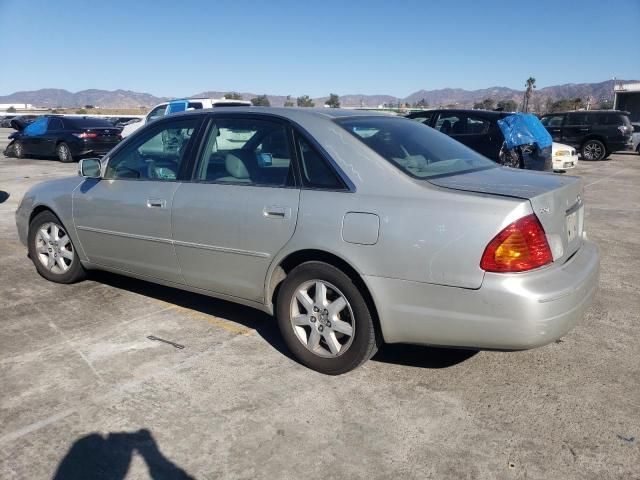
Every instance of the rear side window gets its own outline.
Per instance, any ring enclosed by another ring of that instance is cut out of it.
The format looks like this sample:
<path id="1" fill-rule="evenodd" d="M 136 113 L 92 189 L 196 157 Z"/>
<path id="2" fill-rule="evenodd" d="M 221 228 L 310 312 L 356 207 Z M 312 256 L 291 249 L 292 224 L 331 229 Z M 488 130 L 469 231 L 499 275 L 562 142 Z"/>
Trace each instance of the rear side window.
<path id="1" fill-rule="evenodd" d="M 372 150 L 408 175 L 420 179 L 457 174 L 482 169 L 494 168 L 498 165 L 453 139 L 441 134 L 426 126 L 405 118 L 389 117 L 351 117 L 335 120 L 339 125 Z"/>
<path id="2" fill-rule="evenodd" d="M 60 118 L 50 118 L 47 130 L 50 131 L 58 131 L 63 129 L 63 124 Z"/>
<path id="3" fill-rule="evenodd" d="M 342 182 L 327 161 L 301 136 L 297 135 L 297 143 L 299 149 L 303 183 L 306 187 L 336 190 L 345 188 Z"/>
<path id="4" fill-rule="evenodd" d="M 572 113 L 567 116 L 567 125 L 573 125 L 571 126 L 582 125 L 589 125 L 593 123 L 593 116 L 585 112 L 578 112 L 576 113 Z"/>
<path id="5" fill-rule="evenodd" d="M 489 130 L 491 123 L 489 120 L 479 117 L 470 114 L 467 118 L 467 134 L 486 134 Z"/>
<path id="6" fill-rule="evenodd" d="M 208 135 L 197 166 L 195 176 L 195 180 L 243 185 L 253 185 L 279 187 L 295 185 L 292 167 L 292 158 L 287 127 L 280 122 L 241 118 L 214 118 L 210 126 Z"/>
<path id="7" fill-rule="evenodd" d="M 613 125 L 617 126 L 626 125 L 630 125 L 630 122 L 627 116 L 619 113 L 608 113 L 603 115 L 599 115 L 599 124 L 604 125 Z"/>

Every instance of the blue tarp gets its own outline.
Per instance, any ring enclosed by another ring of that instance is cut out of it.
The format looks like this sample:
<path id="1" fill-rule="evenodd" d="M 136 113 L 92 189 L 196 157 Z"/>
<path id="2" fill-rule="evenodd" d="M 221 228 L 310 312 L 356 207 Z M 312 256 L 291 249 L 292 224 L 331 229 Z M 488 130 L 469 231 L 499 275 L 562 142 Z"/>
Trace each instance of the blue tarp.
<path id="1" fill-rule="evenodd" d="M 498 124 L 504 136 L 507 148 L 512 149 L 518 146 L 530 144 L 535 144 L 541 149 L 552 146 L 552 138 L 540 121 L 534 114 L 515 113 L 497 121 Z"/>

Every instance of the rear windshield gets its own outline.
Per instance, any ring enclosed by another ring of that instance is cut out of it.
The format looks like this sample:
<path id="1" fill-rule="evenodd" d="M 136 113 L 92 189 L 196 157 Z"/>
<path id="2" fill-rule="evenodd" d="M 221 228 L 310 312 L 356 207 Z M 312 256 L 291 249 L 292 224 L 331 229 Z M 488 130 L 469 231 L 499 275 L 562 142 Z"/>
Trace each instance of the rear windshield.
<path id="1" fill-rule="evenodd" d="M 407 119 L 395 117 L 350 117 L 336 120 L 338 124 L 359 140 L 405 173 L 415 178 L 424 179 L 473 171 L 497 166 L 494 162 L 445 135 L 423 124 Z"/>
<path id="2" fill-rule="evenodd" d="M 77 118 L 65 117 L 64 121 L 65 125 L 69 128 L 78 128 L 82 129 L 91 128 L 99 128 L 103 127 L 112 128 L 113 124 L 106 119 L 92 118 Z"/>

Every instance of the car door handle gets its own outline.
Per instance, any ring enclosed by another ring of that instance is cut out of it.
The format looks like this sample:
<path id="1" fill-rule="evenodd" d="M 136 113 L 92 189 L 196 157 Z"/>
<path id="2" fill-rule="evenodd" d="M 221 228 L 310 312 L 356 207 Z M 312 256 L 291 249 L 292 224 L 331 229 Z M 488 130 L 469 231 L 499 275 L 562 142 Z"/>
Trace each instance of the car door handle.
<path id="1" fill-rule="evenodd" d="M 166 208 L 166 200 L 153 198 L 148 198 L 146 204 L 148 208 Z"/>
<path id="2" fill-rule="evenodd" d="M 263 209 L 263 213 L 265 217 L 276 218 L 289 218 L 291 215 L 291 208 L 287 207 L 277 206 L 268 206 Z"/>

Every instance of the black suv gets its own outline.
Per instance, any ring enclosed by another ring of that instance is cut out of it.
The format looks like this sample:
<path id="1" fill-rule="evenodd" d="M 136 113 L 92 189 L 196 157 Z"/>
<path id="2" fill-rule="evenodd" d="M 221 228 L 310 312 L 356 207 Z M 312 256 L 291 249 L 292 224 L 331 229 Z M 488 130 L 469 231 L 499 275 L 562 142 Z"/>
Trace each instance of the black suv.
<path id="1" fill-rule="evenodd" d="M 410 113 L 406 117 L 423 123 L 451 137 L 499 164 L 515 168 L 550 171 L 552 169 L 551 146 L 540 150 L 534 145 L 522 145 L 512 149 L 506 148 L 505 139 L 497 121 L 514 114 L 509 112 L 465 109 L 436 109 Z"/>
<path id="2" fill-rule="evenodd" d="M 560 112 L 545 115 L 541 118 L 541 122 L 550 133 L 554 141 L 570 145 L 576 148 L 585 160 L 602 160 L 615 151 L 628 150 L 633 150 L 632 135 L 633 129 L 628 116 L 629 112 L 606 110 L 591 110 L 587 111 Z"/>

